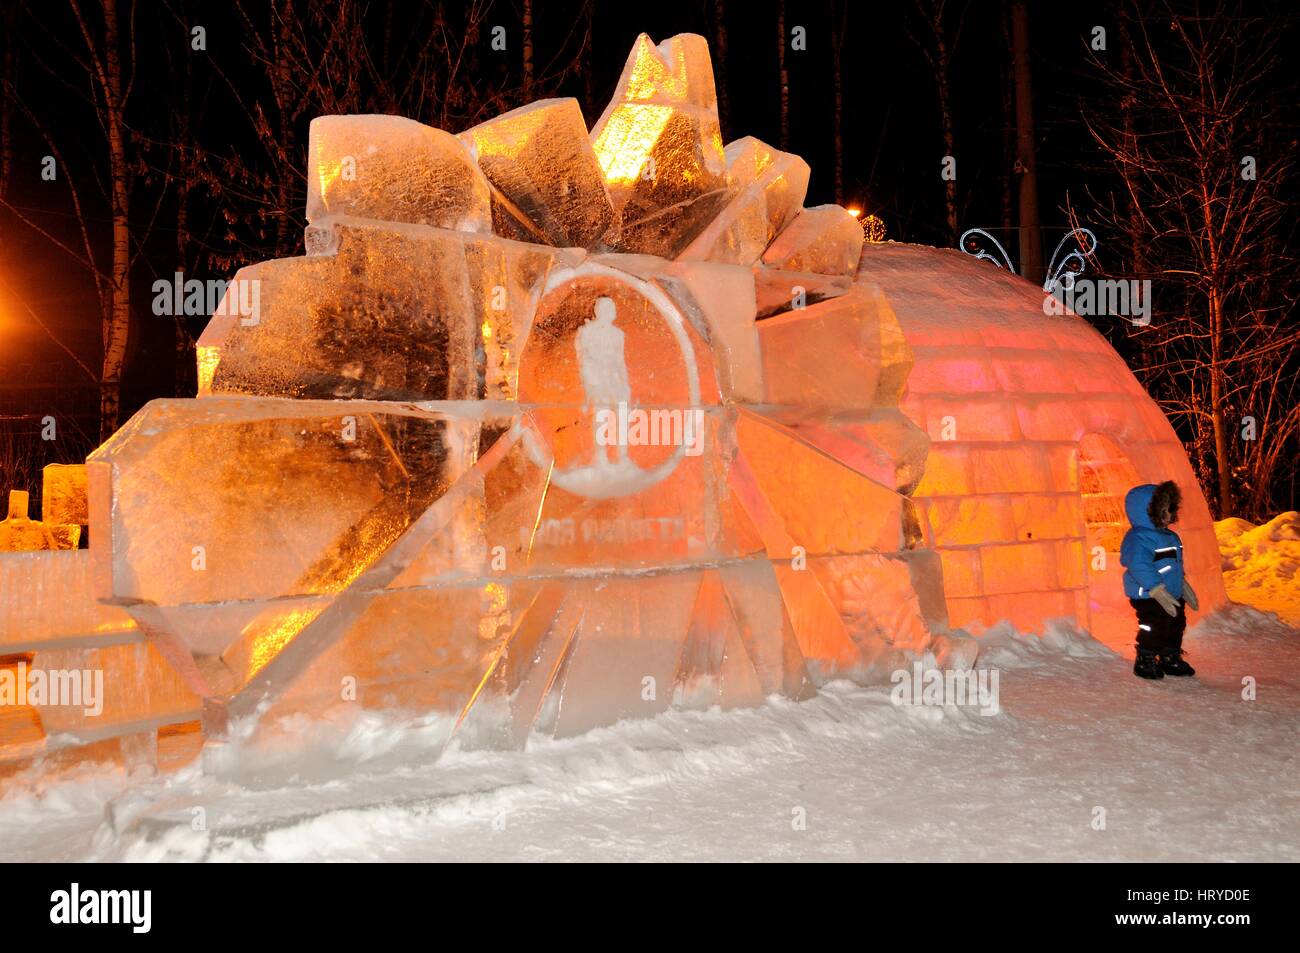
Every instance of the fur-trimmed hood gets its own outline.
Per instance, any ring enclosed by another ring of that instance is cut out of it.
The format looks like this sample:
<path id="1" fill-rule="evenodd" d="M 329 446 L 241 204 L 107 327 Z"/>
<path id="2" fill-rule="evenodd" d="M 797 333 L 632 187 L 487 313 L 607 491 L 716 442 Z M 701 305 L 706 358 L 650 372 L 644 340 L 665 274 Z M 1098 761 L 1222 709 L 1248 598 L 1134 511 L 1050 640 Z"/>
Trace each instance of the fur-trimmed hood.
<path id="1" fill-rule="evenodd" d="M 1181 503 L 1181 491 L 1174 481 L 1165 481 L 1159 484 L 1147 484 L 1134 487 L 1127 494 L 1125 500 L 1125 512 L 1132 526 L 1150 529 L 1157 529 L 1153 514 L 1166 505 L 1171 515 L 1170 523 L 1177 522 Z"/>

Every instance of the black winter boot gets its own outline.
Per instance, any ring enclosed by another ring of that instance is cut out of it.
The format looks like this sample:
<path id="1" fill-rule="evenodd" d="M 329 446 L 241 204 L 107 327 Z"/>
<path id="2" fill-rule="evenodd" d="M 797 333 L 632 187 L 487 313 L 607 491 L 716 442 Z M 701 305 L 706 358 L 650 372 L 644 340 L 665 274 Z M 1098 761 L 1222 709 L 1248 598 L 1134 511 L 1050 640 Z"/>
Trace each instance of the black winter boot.
<path id="1" fill-rule="evenodd" d="M 1161 667 L 1159 658 L 1154 652 L 1138 649 L 1133 671 L 1136 676 L 1146 679 L 1157 680 L 1163 678 L 1165 673 Z"/>
<path id="2" fill-rule="evenodd" d="M 1159 659 L 1159 669 L 1165 675 L 1178 677 L 1195 675 L 1195 669 L 1183 659 L 1181 650 L 1175 652 L 1160 654 Z"/>

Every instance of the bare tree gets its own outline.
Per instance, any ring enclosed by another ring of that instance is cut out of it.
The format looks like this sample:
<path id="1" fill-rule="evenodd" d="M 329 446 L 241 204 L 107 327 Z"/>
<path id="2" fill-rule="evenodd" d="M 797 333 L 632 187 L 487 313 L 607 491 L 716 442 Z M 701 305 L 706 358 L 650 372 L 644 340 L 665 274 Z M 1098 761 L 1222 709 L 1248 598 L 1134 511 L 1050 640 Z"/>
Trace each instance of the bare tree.
<path id="1" fill-rule="evenodd" d="M 300 252 L 309 120 L 322 114 L 396 113 L 454 133 L 542 95 L 553 94 L 568 77 L 581 78 L 589 18 L 575 18 L 568 34 L 550 58 L 538 57 L 528 25 L 526 69 L 522 72 L 507 69 L 508 52 L 495 50 L 491 42 L 491 0 L 470 0 L 455 7 L 431 0 L 399 5 L 385 31 L 366 31 L 363 22 L 368 6 L 359 0 L 278 0 L 270 9 L 247 1 L 236 5 L 247 47 L 240 54 L 256 66 L 264 82 L 262 90 L 234 80 L 219 58 L 213 57 L 211 66 L 228 96 L 231 119 L 247 123 L 259 149 L 232 151 L 228 134 L 205 137 L 200 129 L 192 143 L 197 176 L 228 217 L 223 250 L 212 253 L 211 266 L 224 272 L 253 260 L 290 255 Z"/>
<path id="2" fill-rule="evenodd" d="M 89 95 L 86 99 L 106 145 L 107 177 L 97 181 L 104 194 L 111 226 L 107 268 L 100 264 L 101 256 L 93 239 L 92 210 L 83 195 L 73 166 L 64 161 L 64 152 L 36 113 L 22 100 L 12 79 L 5 80 L 6 102 L 23 113 L 49 148 L 58 175 L 67 183 L 81 246 L 77 248 L 0 195 L 0 201 L 20 221 L 32 228 L 87 269 L 93 277 L 99 301 L 102 356 L 99 378 L 101 439 L 118 427 L 121 410 L 121 386 L 131 324 L 129 275 L 134 258 L 142 244 L 141 235 L 133 236 L 130 218 L 130 195 L 138 164 L 125 116 L 135 74 L 135 3 L 126 13 L 127 32 L 122 34 L 117 0 L 99 0 L 95 18 L 85 13 L 77 0 L 69 0 L 69 7 L 78 29 L 81 48 L 62 43 L 56 45 L 72 62 L 68 69 L 84 75 Z M 38 60 L 53 81 L 68 82 L 58 66 Z M 128 49 L 127 76 L 123 74 L 123 51 Z M 81 136 L 78 146 L 94 138 Z M 40 17 L 31 18 L 39 26 Z"/>
<path id="3" fill-rule="evenodd" d="M 103 360 L 101 376 L 100 437 L 104 440 L 118 427 L 120 414 L 121 381 L 130 326 L 130 300 L 129 273 L 131 261 L 128 184 L 129 175 L 124 110 L 130 89 L 123 86 L 116 0 L 101 0 L 103 39 L 99 39 L 75 1 L 71 4 L 87 49 L 91 75 L 98 92 L 97 107 L 108 142 L 112 244 L 110 283 L 108 287 L 109 304 L 102 326 Z"/>
<path id="4" fill-rule="evenodd" d="M 1193 435 L 1193 456 L 1211 473 L 1220 517 L 1238 514 L 1238 486 L 1254 516 L 1267 504 L 1268 488 L 1300 432 L 1295 381 L 1298 336 L 1294 326 L 1294 263 L 1288 249 L 1294 209 L 1288 206 L 1286 182 L 1292 170 L 1291 145 L 1268 138 L 1278 103 L 1279 56 L 1268 24 L 1220 6 L 1215 15 L 1181 16 L 1168 4 L 1157 21 L 1143 20 L 1140 6 L 1127 24 L 1134 49 L 1117 66 L 1101 55 L 1092 57 L 1110 98 L 1084 109 L 1088 128 L 1119 177 L 1120 189 L 1098 201 L 1098 215 L 1127 238 L 1129 276 L 1159 279 L 1159 312 L 1150 326 L 1132 330 L 1145 357 L 1138 368 L 1172 416 L 1186 421 Z"/>
<path id="5" fill-rule="evenodd" d="M 12 122 L 14 110 L 13 92 L 16 77 L 18 53 L 18 19 L 22 7 L 17 3 L 5 5 L 0 14 L 0 110 L 0 200 L 6 199 L 11 172 L 13 151 Z"/>
<path id="6" fill-rule="evenodd" d="M 950 84 L 951 60 L 959 38 L 965 13 L 965 4 L 956 16 L 956 27 L 950 29 L 949 20 L 954 18 L 948 9 L 947 0 L 915 0 L 916 9 L 925 30 L 923 38 L 912 37 L 930 66 L 938 98 L 943 154 L 947 157 L 956 157 L 954 122 Z M 954 176 L 947 176 L 942 180 L 944 189 L 945 219 L 949 242 L 955 244 L 959 235 L 959 209 L 956 180 Z"/>
<path id="7" fill-rule="evenodd" d="M 1001 18 L 1001 31 L 1005 51 L 999 63 L 1002 114 L 1002 166 L 1000 179 L 1001 195 L 1002 227 L 1008 233 L 1014 228 L 1016 210 L 1013 198 L 1013 185 L 1016 174 L 1016 160 L 1017 138 L 1014 105 L 1014 65 L 1012 51 L 1010 12 L 1004 7 Z"/>

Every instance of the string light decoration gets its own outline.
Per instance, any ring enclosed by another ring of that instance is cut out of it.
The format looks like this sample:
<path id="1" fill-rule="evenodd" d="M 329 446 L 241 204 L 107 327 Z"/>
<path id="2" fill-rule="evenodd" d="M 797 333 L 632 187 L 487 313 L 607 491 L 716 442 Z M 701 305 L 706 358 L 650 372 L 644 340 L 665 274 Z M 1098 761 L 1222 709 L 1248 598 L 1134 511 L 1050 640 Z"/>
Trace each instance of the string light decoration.
<path id="1" fill-rule="evenodd" d="M 885 241 L 887 232 L 885 224 L 882 218 L 874 214 L 868 214 L 860 219 L 866 241 L 872 243 L 880 243 Z"/>

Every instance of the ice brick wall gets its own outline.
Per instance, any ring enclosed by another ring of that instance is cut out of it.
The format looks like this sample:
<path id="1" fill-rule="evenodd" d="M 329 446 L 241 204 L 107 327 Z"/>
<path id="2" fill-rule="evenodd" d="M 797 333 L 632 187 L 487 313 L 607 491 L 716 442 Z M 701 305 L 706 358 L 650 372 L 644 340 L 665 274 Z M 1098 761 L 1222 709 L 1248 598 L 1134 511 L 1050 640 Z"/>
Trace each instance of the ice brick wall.
<path id="1" fill-rule="evenodd" d="M 1094 569 L 1080 482 L 1080 443 L 1091 434 L 1107 438 L 1129 459 L 1140 482 L 1178 481 L 1185 494 L 1179 532 L 1183 536 L 1189 576 L 1201 597 L 1202 613 L 1225 601 L 1211 516 L 1183 449 L 1166 417 L 1103 337 L 1080 317 L 1044 315 L 1042 292 L 1024 280 L 956 250 L 888 243 L 864 245 L 857 280 L 880 288 L 899 321 L 914 358 L 901 407 L 932 439 L 924 475 L 914 495 L 926 544 L 941 554 L 950 621 L 956 626 L 1008 619 L 1026 631 L 1041 631 L 1044 620 L 1061 615 L 1090 624 L 1095 591 L 1119 588 L 1122 568 L 1109 553 L 1103 569 Z"/>

